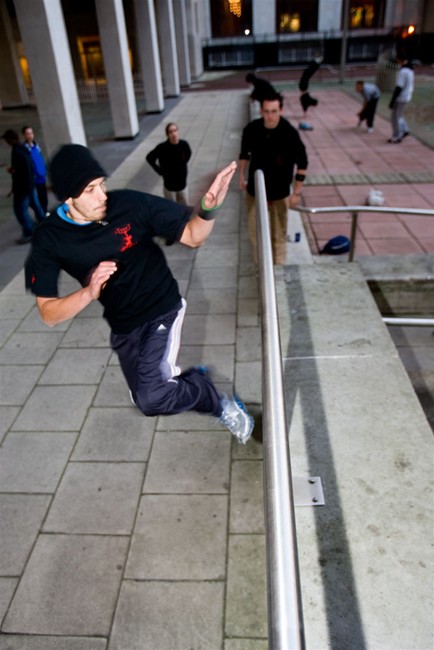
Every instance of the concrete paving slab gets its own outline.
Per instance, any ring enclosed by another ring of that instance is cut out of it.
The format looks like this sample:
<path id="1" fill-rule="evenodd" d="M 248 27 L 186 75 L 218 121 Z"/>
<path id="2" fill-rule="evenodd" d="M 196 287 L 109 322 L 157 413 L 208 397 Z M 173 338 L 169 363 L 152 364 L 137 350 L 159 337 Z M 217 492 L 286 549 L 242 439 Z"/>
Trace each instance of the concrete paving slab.
<path id="1" fill-rule="evenodd" d="M 211 248 L 209 249 L 203 249 L 198 251 L 195 266 L 198 269 L 211 267 L 215 268 L 237 266 L 238 264 L 239 256 L 238 251 L 231 249 L 224 250 Z"/>
<path id="2" fill-rule="evenodd" d="M 235 359 L 235 349 L 234 345 L 214 345 L 210 346 L 194 345 L 182 345 L 178 361 L 181 368 L 185 368 L 197 365 L 203 365 L 209 368 L 214 382 L 217 384 L 223 384 L 223 391 L 230 392 L 233 390 Z"/>
<path id="3" fill-rule="evenodd" d="M 0 449 L 0 492 L 43 493 L 54 493 L 64 470 L 76 438 L 76 434 L 64 432 L 10 432 Z M 48 464 L 46 458 L 50 459 Z"/>
<path id="4" fill-rule="evenodd" d="M 262 365 L 260 361 L 253 361 L 251 362 L 238 362 L 236 367 L 235 386 L 235 391 L 245 403 L 254 404 L 262 404 Z"/>
<path id="5" fill-rule="evenodd" d="M 260 327 L 242 327 L 239 325 L 236 332 L 237 340 L 236 338 L 237 360 L 240 361 L 256 361 L 262 359 L 262 346 L 261 331 Z"/>
<path id="6" fill-rule="evenodd" d="M 44 364 L 49 361 L 64 335 L 60 332 L 51 331 L 46 333 L 39 332 L 33 333 L 14 333 L 8 340 L 0 351 L 0 364 Z"/>
<path id="7" fill-rule="evenodd" d="M 327 267 L 327 274 L 323 268 L 317 265 L 306 265 L 297 267 L 285 266 L 284 283 L 276 287 L 276 295 L 279 308 L 281 326 L 280 331 L 283 357 L 335 355 L 368 355 L 378 353 L 396 355 L 396 351 L 388 335 L 386 327 L 381 326 L 378 309 L 357 267 L 351 265 Z"/>
<path id="8" fill-rule="evenodd" d="M 229 433 L 215 431 L 211 432 L 205 430 L 188 432 L 172 431 L 169 435 L 158 431 L 155 435 L 152 452 L 143 490 L 145 494 L 153 493 L 198 494 L 227 494 L 229 486 L 229 464 L 231 439 Z"/>
<path id="9" fill-rule="evenodd" d="M 206 241 L 206 248 L 202 249 L 210 251 L 214 249 L 221 250 L 228 250 L 237 251 L 239 243 L 237 236 L 229 236 L 224 228 L 224 232 L 220 232 L 215 228 L 212 233 L 211 237 Z"/>
<path id="10" fill-rule="evenodd" d="M 61 386 L 37 386 L 32 393 L 23 407 L 17 419 L 14 423 L 12 430 L 19 431 L 78 431 L 82 426 L 85 416 L 94 396 L 95 390 L 94 386 L 79 386 L 75 385 Z"/>
<path id="11" fill-rule="evenodd" d="M 84 461 L 141 462 L 146 461 L 148 458 L 157 418 L 144 417 L 137 408 L 112 408 L 106 407 L 90 409 L 83 426 L 78 440 L 71 457 L 72 461 Z"/>
<path id="12" fill-rule="evenodd" d="M 15 296 L 11 295 L 0 295 L 0 320 L 9 319 L 23 319 L 31 310 L 35 301 L 30 296 L 20 295 Z"/>
<path id="13" fill-rule="evenodd" d="M 135 527 L 125 573 L 126 579 L 143 580 L 189 581 L 194 580 L 224 581 L 225 577 L 228 500 L 227 495 L 185 495 L 174 494 L 170 495 L 148 495 L 142 497 Z"/>
<path id="14" fill-rule="evenodd" d="M 18 320 L 0 320 L 0 346 L 3 346 L 7 340 L 11 335 L 17 328 L 21 322 Z"/>
<path id="15" fill-rule="evenodd" d="M 193 345 L 199 341 L 204 345 L 230 345 L 235 343 L 236 318 L 235 314 L 213 314 L 207 315 L 203 314 L 199 316 L 186 314 L 184 321 L 182 337 L 183 341 L 186 345 Z"/>
<path id="16" fill-rule="evenodd" d="M 44 369 L 44 365 L 24 365 L 20 366 L 8 365 L 1 365 L 1 372 L 2 376 L 1 383 L 0 404 L 4 406 L 9 405 L 23 405 L 36 384 Z"/>
<path id="17" fill-rule="evenodd" d="M 125 581 L 122 586 L 119 602 L 114 621 L 109 648 L 113 650 L 176 650 L 182 648 L 194 648 L 198 650 L 221 647 L 223 640 L 222 636 L 224 583 L 212 582 L 139 582 Z"/>
<path id="18" fill-rule="evenodd" d="M 16 588 L 18 582 L 18 578 L 0 578 L 0 619 L 2 619 L 5 615 L 14 592 Z M 1 647 L 1 635 L 0 637 L 0 649 Z"/>
<path id="19" fill-rule="evenodd" d="M 1 550 L 0 561 L 0 575 L 5 577 L 20 576 L 27 561 L 29 555 L 49 506 L 51 500 L 50 496 L 40 495 L 10 494 L 0 494 L 0 520 L 2 524 L 0 531 L 0 546 Z"/>
<path id="20" fill-rule="evenodd" d="M 103 314 L 103 307 L 98 301 L 94 301 L 87 306 L 82 312 L 75 317 L 79 319 L 84 318 L 101 318 Z M 72 323 L 69 320 L 68 323 Z"/>
<path id="21" fill-rule="evenodd" d="M 99 383 L 108 364 L 112 352 L 110 348 L 105 348 L 77 349 L 72 356 L 69 349 L 60 348 L 56 351 L 53 357 L 46 367 L 39 381 L 39 385 L 48 384 L 77 384 L 82 385 Z"/>
<path id="22" fill-rule="evenodd" d="M 255 274 L 250 274 L 239 277 L 238 291 L 240 296 L 243 296 L 244 299 L 248 298 L 253 299 L 251 298 L 258 299 L 259 297 L 259 291 L 258 280 Z"/>
<path id="23" fill-rule="evenodd" d="M 264 641 L 248 639 L 230 639 L 225 641 L 224 650 L 268 650 L 268 641 Z"/>
<path id="24" fill-rule="evenodd" d="M 259 317 L 258 304 L 257 299 L 253 298 L 239 298 L 238 302 L 237 317 L 237 322 L 240 327 L 255 327 L 259 326 Z"/>
<path id="25" fill-rule="evenodd" d="M 37 308 L 35 304 L 26 317 L 21 321 L 17 330 L 19 333 L 26 332 L 47 332 L 51 331 L 49 327 L 42 321 Z M 56 331 L 59 332 L 65 331 L 71 326 L 71 321 L 66 321 L 56 326 Z"/>
<path id="26" fill-rule="evenodd" d="M 106 639 L 99 638 L 73 637 L 26 636 L 24 635 L 2 635 L 0 638 L 0 650 L 106 650 L 107 644 Z"/>
<path id="27" fill-rule="evenodd" d="M 209 289 L 205 291 L 201 289 L 191 289 L 186 293 L 188 315 L 201 314 L 233 314 L 237 311 L 236 306 L 237 290 L 234 288 L 229 288 L 225 289 Z"/>
<path id="28" fill-rule="evenodd" d="M 106 370 L 101 381 L 92 406 L 104 407 L 121 406 L 121 407 L 128 406 L 134 409 L 129 394 L 129 390 L 121 369 L 119 365 L 109 365 Z"/>
<path id="29" fill-rule="evenodd" d="M 136 510 L 146 465 L 142 463 L 98 463 L 92 462 L 80 463 L 69 463 L 63 476 L 43 527 L 44 532 L 111 535 L 130 535 L 133 527 Z"/>
<path id="30" fill-rule="evenodd" d="M 193 259 L 187 261 L 181 258 L 172 258 L 170 261 L 170 267 L 172 271 L 178 282 L 187 281 L 189 280 L 192 271 L 193 265 Z"/>
<path id="31" fill-rule="evenodd" d="M 20 408 L 16 407 L 0 406 L 0 442 L 10 427 L 13 421 L 16 417 Z"/>
<path id="32" fill-rule="evenodd" d="M 68 535 L 40 535 L 31 556 L 2 628 L 3 632 L 41 635 L 108 636 L 110 629 L 128 545 L 128 539 L 123 537 Z"/>
<path id="33" fill-rule="evenodd" d="M 77 319 L 73 321 L 65 334 L 60 347 L 75 347 L 80 348 L 109 347 L 109 337 L 110 331 L 107 322 L 99 318 L 90 317 Z"/>
<path id="34" fill-rule="evenodd" d="M 14 295 L 23 296 L 25 284 L 23 265 L 24 260 L 27 253 L 19 248 L 11 248 L 1 255 L 1 260 L 6 266 L 8 262 L 8 257 L 20 257 L 20 264 L 13 277 L 8 280 L 6 284 L 2 285 L 1 290 L 3 296 L 10 296 Z M 28 248 L 27 246 L 22 248 Z"/>
<path id="35" fill-rule="evenodd" d="M 185 432 L 194 431 L 206 431 L 210 430 L 219 431 L 227 431 L 219 421 L 218 418 L 211 417 L 206 414 L 201 414 L 193 412 L 186 412 L 171 416 L 158 416 L 156 430 L 163 432 L 181 431 Z"/>
<path id="36" fill-rule="evenodd" d="M 230 535 L 228 549 L 228 569 L 225 620 L 225 633 L 226 637 L 254 638 L 255 640 L 268 638 L 267 617 L 265 564 L 265 535 Z"/>
<path id="37" fill-rule="evenodd" d="M 190 287 L 196 289 L 204 289 L 204 290 L 216 288 L 237 288 L 237 270 L 234 266 L 229 268 L 220 269 L 218 273 L 212 268 L 203 268 L 199 270 L 194 270 L 191 278 Z"/>
<path id="38" fill-rule="evenodd" d="M 244 533 L 248 534 L 256 533 L 265 534 L 264 525 L 264 518 L 263 465 L 261 460 L 232 461 L 230 504 L 230 532 L 238 534 Z"/>

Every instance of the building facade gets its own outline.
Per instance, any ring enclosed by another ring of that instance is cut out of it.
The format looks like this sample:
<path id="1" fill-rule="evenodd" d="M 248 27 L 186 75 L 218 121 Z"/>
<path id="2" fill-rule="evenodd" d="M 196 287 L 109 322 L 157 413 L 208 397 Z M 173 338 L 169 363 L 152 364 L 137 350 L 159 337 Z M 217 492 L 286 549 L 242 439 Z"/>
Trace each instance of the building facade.
<path id="1" fill-rule="evenodd" d="M 382 47 L 388 47 L 388 36 L 410 24 L 414 25 L 418 34 L 434 32 L 434 0 L 0 0 L 0 108 L 36 103 L 48 154 L 63 142 L 86 143 L 80 107 L 84 101 L 109 100 L 115 139 L 133 138 L 138 132 L 137 97 L 143 98 L 146 112 L 162 112 L 166 97 L 175 97 L 207 68 L 232 67 L 257 67 L 269 65 L 290 65 L 306 61 L 319 47 L 331 63 L 339 53 L 344 25 L 351 37 L 347 57 L 376 59 Z"/>

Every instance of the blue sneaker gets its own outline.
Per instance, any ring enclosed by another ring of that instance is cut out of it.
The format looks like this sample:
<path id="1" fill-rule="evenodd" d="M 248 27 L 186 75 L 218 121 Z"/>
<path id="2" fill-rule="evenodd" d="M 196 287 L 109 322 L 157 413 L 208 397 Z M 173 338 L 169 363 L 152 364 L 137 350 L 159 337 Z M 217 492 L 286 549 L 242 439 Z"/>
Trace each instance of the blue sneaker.
<path id="1" fill-rule="evenodd" d="M 224 396 L 221 401 L 222 411 L 220 418 L 219 418 L 223 425 L 227 427 L 240 444 L 246 444 L 252 433 L 254 425 L 254 420 L 248 413 L 243 403 L 236 397 L 228 398 Z"/>
<path id="2" fill-rule="evenodd" d="M 209 369 L 207 366 L 201 365 L 195 365 L 194 368 L 198 373 L 204 376 L 208 375 L 210 374 Z"/>

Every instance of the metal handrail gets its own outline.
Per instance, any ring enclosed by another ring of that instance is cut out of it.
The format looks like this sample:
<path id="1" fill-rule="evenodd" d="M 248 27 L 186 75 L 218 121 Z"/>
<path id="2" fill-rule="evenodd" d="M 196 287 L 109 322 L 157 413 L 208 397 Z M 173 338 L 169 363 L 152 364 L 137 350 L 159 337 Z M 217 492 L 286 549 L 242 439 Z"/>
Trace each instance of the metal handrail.
<path id="1" fill-rule="evenodd" d="M 350 212 L 352 219 L 350 241 L 350 248 L 348 260 L 351 263 L 354 259 L 358 216 L 360 212 L 375 213 L 390 213 L 409 214 L 413 215 L 434 217 L 434 210 L 420 209 L 412 209 L 393 207 L 371 206 L 346 206 L 324 207 L 318 207 L 312 208 L 301 206 L 297 206 L 297 211 L 313 214 L 344 212 Z"/>
<path id="2" fill-rule="evenodd" d="M 267 566 L 268 641 L 270 650 L 304 650 L 305 646 L 303 617 L 296 534 L 292 480 L 283 388 L 282 363 L 271 243 L 264 177 L 262 170 L 256 170 L 255 175 L 255 185 L 258 249 L 258 264 L 261 305 L 263 392 L 263 445 L 264 467 L 264 498 Z"/>
<path id="3" fill-rule="evenodd" d="M 383 317 L 382 319 L 385 324 L 390 325 L 402 326 L 429 327 L 434 327 L 434 318 L 421 318 L 399 317 Z"/>

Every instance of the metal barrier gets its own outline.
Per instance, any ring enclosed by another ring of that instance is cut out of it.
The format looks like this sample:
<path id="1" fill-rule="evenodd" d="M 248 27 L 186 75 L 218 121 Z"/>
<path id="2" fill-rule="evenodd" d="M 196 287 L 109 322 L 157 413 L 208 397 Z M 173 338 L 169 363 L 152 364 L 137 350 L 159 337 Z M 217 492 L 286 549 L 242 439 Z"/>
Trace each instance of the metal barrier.
<path id="1" fill-rule="evenodd" d="M 295 522 L 294 503 L 290 458 L 283 389 L 282 366 L 272 254 L 264 176 L 260 169 L 255 174 L 255 189 L 257 222 L 259 283 L 262 309 L 261 314 L 263 364 L 263 431 L 264 485 L 267 574 L 268 632 L 270 650 L 304 650 L 305 644 Z"/>
<path id="2" fill-rule="evenodd" d="M 423 318 L 387 317 L 383 317 L 382 319 L 384 323 L 388 325 L 405 326 L 409 326 L 434 327 L 434 319 L 427 318 Z"/>
<path id="3" fill-rule="evenodd" d="M 394 207 L 368 206 L 343 206 L 310 208 L 297 206 L 297 211 L 313 214 L 345 212 L 351 213 L 352 221 L 351 225 L 350 248 L 348 261 L 352 262 L 354 258 L 356 239 L 358 216 L 360 212 L 375 213 L 380 213 L 408 214 L 413 215 L 434 217 L 434 210 L 420 209 L 410 209 Z"/>

